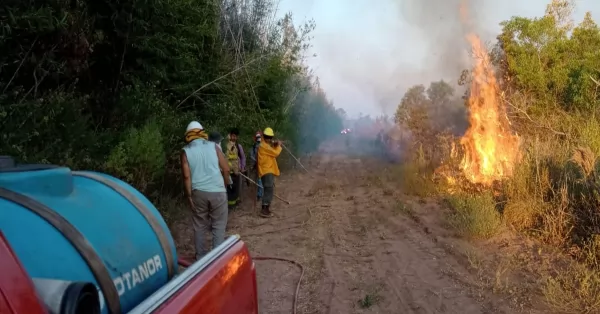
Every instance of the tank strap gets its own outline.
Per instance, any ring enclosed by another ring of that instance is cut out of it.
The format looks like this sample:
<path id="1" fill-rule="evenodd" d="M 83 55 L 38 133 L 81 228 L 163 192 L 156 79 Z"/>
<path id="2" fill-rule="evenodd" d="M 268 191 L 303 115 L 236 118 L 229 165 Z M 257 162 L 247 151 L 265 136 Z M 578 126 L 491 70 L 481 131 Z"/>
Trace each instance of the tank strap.
<path id="1" fill-rule="evenodd" d="M 45 205 L 25 195 L 0 187 L 0 198 L 4 199 L 24 207 L 40 217 L 50 224 L 66 238 L 75 248 L 90 268 L 105 298 L 108 309 L 111 314 L 121 314 L 121 307 L 119 295 L 109 273 L 101 259 L 87 240 L 72 224 L 59 214 Z"/>
<path id="2" fill-rule="evenodd" d="M 171 279 L 175 274 L 175 258 L 172 253 L 167 235 L 155 215 L 153 215 L 145 204 L 138 198 L 117 183 L 97 174 L 79 171 L 73 171 L 71 175 L 83 177 L 99 182 L 114 190 L 130 202 L 146 220 L 158 238 L 160 245 L 165 255 L 168 273 L 168 279 Z"/>

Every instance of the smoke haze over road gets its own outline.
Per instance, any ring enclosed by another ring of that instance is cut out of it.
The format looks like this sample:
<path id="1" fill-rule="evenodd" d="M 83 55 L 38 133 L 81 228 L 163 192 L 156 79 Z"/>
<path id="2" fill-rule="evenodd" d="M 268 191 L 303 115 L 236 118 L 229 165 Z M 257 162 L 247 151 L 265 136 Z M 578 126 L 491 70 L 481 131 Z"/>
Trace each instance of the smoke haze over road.
<path id="1" fill-rule="evenodd" d="M 387 0 L 373 1 L 361 0 L 345 1 L 339 0 L 309 1 L 280 0 L 279 15 L 292 11 L 296 23 L 301 23 L 308 19 L 314 19 L 317 25 L 310 53 L 318 56 L 308 58 L 308 63 L 320 80 L 321 85 L 337 107 L 343 108 L 351 118 L 359 113 L 377 115 L 384 113 L 392 114 L 407 88 L 416 84 L 424 84 L 443 79 L 455 84 L 462 69 L 470 65 L 467 56 L 468 46 L 464 38 L 466 29 L 460 20 L 459 5 L 461 0 Z M 541 16 L 550 0 L 538 0 L 522 1 L 474 0 L 470 2 L 469 13 L 474 31 L 485 40 L 493 42 L 500 29 L 499 23 L 513 16 Z M 600 2 L 592 0 L 578 0 L 575 19 L 580 21 L 586 11 L 592 11 L 593 16 L 600 16 Z"/>

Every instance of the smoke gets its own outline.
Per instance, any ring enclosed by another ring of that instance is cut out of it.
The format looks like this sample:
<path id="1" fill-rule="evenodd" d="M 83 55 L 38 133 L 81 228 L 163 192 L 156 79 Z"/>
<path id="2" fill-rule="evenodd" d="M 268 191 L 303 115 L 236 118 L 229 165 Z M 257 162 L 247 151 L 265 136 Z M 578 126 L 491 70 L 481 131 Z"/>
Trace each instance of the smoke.
<path id="1" fill-rule="evenodd" d="M 291 9 L 298 20 L 314 18 L 316 25 L 308 55 L 307 64 L 320 79 L 321 85 L 336 107 L 344 109 L 350 118 L 365 115 L 377 116 L 382 114 L 393 115 L 406 91 L 417 83 L 428 86 L 430 82 L 443 80 L 455 87 L 455 94 L 461 96 L 465 90 L 457 84 L 462 70 L 471 68 L 473 60 L 469 57 L 470 47 L 465 38 L 468 32 L 477 34 L 486 42 L 493 44 L 501 29 L 499 23 L 515 16 L 536 16 L 543 12 L 545 5 L 538 0 L 519 3 L 511 1 L 483 0 L 468 0 L 467 6 L 470 22 L 467 26 L 461 19 L 461 0 L 356 0 L 301 1 L 283 0 L 282 4 L 289 3 L 288 7 L 282 6 L 282 12 Z"/>
<path id="2" fill-rule="evenodd" d="M 424 77 L 433 77 L 429 80 L 443 79 L 454 82 L 462 70 L 469 66 L 468 49 L 464 36 L 469 31 L 461 19 L 460 12 L 461 0 L 431 0 L 427 1 L 411 0 L 404 0 L 399 2 L 399 16 L 421 40 L 421 44 L 427 52 L 422 63 L 418 69 Z M 482 1 L 471 1 L 471 5 L 478 5 Z"/>
<path id="3" fill-rule="evenodd" d="M 397 18 L 404 25 L 403 32 L 411 33 L 411 38 L 416 38 L 418 42 L 418 50 L 422 53 L 419 62 L 406 63 L 401 62 L 395 67 L 395 71 L 387 81 L 396 81 L 401 88 L 385 84 L 380 87 L 380 103 L 384 111 L 390 111 L 395 109 L 405 90 L 411 86 L 418 84 L 427 86 L 430 82 L 442 79 L 451 84 L 456 90 L 456 95 L 461 95 L 464 89 L 456 84 L 462 71 L 471 67 L 472 61 L 469 56 L 470 46 L 464 37 L 469 33 L 475 33 L 491 39 L 492 30 L 496 25 L 490 25 L 486 20 L 486 15 L 481 13 L 493 8 L 491 0 L 475 0 L 471 1 L 461 0 L 402 0 L 396 2 Z M 461 3 L 466 10 L 467 20 L 461 14 Z"/>

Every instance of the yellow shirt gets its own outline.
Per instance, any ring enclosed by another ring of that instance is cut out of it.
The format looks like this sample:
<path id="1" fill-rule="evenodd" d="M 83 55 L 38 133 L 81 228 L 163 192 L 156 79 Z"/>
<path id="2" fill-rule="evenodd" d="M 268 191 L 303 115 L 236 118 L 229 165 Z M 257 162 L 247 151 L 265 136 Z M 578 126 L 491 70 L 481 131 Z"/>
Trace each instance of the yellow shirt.
<path id="1" fill-rule="evenodd" d="M 280 176 L 280 173 L 276 159 L 280 154 L 282 150 L 281 146 L 274 147 L 269 144 L 265 142 L 262 142 L 259 147 L 258 152 L 258 162 L 257 160 L 258 168 L 258 174 L 260 178 L 266 174 L 271 173 L 276 176 Z"/>
<path id="2" fill-rule="evenodd" d="M 229 141 L 227 143 L 227 152 L 228 164 L 230 168 L 230 172 L 233 173 L 237 174 L 239 171 L 239 162 L 238 149 L 236 143 Z"/>

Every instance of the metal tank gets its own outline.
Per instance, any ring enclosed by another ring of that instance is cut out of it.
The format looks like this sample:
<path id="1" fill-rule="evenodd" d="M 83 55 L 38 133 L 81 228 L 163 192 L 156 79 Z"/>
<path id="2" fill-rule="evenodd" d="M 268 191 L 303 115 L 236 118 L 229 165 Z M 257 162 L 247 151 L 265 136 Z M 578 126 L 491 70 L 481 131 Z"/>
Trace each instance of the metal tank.
<path id="1" fill-rule="evenodd" d="M 76 313 L 79 300 L 88 300 L 80 306 L 90 309 L 90 296 L 96 296 L 96 291 L 89 291 L 90 284 L 96 287 L 100 309 L 92 312 L 120 314 L 126 313 L 169 281 L 177 272 L 177 260 L 175 244 L 166 224 L 157 210 L 141 193 L 126 183 L 106 174 L 86 171 L 72 171 L 68 168 L 49 165 L 16 165 L 11 157 L 1 156 L 0 161 L 0 229 L 34 283 L 37 292 L 51 313 L 64 313 L 65 306 Z"/>

